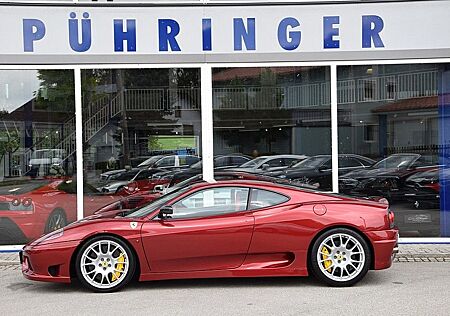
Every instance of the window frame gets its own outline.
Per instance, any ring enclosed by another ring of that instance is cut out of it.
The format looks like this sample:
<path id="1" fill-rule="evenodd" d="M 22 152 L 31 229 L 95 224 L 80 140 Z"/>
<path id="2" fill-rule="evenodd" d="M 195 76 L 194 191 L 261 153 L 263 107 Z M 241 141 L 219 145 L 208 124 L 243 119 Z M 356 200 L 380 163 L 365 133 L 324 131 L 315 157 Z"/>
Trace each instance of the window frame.
<path id="1" fill-rule="evenodd" d="M 168 218 L 163 221 L 169 221 L 192 220 L 197 220 L 218 217 L 229 216 L 233 216 L 237 214 L 242 214 L 248 212 L 249 203 L 250 199 L 250 194 L 252 187 L 241 185 L 223 185 L 221 186 L 217 186 L 209 187 L 205 188 L 203 187 L 188 194 L 180 197 L 171 201 L 166 205 L 173 207 L 173 205 L 185 199 L 187 199 L 196 194 L 203 191 L 211 190 L 223 188 L 243 188 L 248 190 L 247 197 L 247 202 L 245 208 L 245 210 L 239 211 L 230 212 L 222 214 L 218 214 L 207 216 L 192 217 L 180 218 Z M 158 213 L 151 220 L 159 220 Z"/>
<path id="2" fill-rule="evenodd" d="M 276 206 L 289 202 L 291 199 L 291 197 L 287 195 L 273 190 L 264 189 L 252 187 L 251 188 L 249 195 L 247 206 L 247 210 L 250 211 L 258 211 Z M 255 190 L 265 191 L 269 192 L 286 197 L 287 199 L 286 201 L 276 204 L 268 206 L 260 207 L 261 208 L 250 209 L 250 203 L 253 195 L 253 191 Z"/>

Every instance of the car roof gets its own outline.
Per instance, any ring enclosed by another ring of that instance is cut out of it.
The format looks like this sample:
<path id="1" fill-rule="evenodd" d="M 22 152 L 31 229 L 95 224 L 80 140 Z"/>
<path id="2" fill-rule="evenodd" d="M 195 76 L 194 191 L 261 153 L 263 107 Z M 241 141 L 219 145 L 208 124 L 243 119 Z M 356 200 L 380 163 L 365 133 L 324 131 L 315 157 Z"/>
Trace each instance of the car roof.
<path id="1" fill-rule="evenodd" d="M 388 157 L 393 156 L 415 156 L 417 157 L 422 155 L 415 153 L 395 153 L 397 154 L 393 154 Z"/>
<path id="2" fill-rule="evenodd" d="M 261 158 L 270 159 L 287 158 L 303 158 L 308 157 L 308 156 L 300 154 L 301 155 L 288 154 L 285 154 L 281 155 L 268 155 L 260 156 L 253 159 L 256 159 Z"/>
<path id="3" fill-rule="evenodd" d="M 192 185 L 193 188 L 209 187 L 220 186 L 251 186 L 277 189 L 299 190 L 304 188 L 294 187 L 296 186 L 290 186 L 286 184 L 280 184 L 266 181 L 262 180 L 258 180 L 236 179 L 231 180 L 217 180 L 213 183 L 207 182 L 201 182 L 193 184 Z"/>

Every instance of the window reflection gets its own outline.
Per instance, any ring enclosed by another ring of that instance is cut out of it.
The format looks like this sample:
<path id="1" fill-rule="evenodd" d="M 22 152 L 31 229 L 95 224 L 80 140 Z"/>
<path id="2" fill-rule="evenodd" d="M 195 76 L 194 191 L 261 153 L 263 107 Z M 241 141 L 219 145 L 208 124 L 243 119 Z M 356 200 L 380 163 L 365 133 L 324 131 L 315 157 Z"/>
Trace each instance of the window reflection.
<path id="1" fill-rule="evenodd" d="M 299 162 L 320 155 L 331 155 L 330 94 L 329 67 L 268 67 L 266 68 L 213 68 L 214 151 L 216 155 L 227 156 L 233 154 L 239 154 L 253 159 L 238 167 L 227 168 L 232 171 L 289 179 L 293 182 L 313 185 L 316 190 L 331 190 L 331 173 L 304 167 Z"/>
<path id="2" fill-rule="evenodd" d="M 440 183 L 439 174 L 448 168 L 444 160 L 448 154 L 439 138 L 440 131 L 439 124 L 445 118 L 439 114 L 438 83 L 442 75 L 442 66 L 434 64 L 413 64 L 411 65 L 379 65 L 338 67 L 339 146 L 339 153 L 350 153 L 362 155 L 379 161 L 371 167 L 361 170 L 340 174 L 340 191 L 356 196 L 373 196 L 384 197 L 390 202 L 391 208 L 396 214 L 396 221 L 402 236 L 440 236 Z M 342 165 L 339 160 L 340 170 Z"/>
<path id="3" fill-rule="evenodd" d="M 187 168 L 193 175 L 201 173 L 201 168 L 189 168 L 201 160 L 200 69 L 169 68 L 167 69 L 95 69 L 82 71 L 83 95 L 83 119 L 84 167 L 85 181 L 99 192 L 100 196 L 85 198 L 85 216 L 90 214 L 110 203 L 140 194 L 146 195 L 142 203 L 153 199 L 149 194 L 155 187 L 184 180 L 177 175 Z M 119 205 L 137 205 L 126 202 Z"/>
<path id="4" fill-rule="evenodd" d="M 72 70 L 40 70 L 0 70 L 0 77 L 0 245 L 9 244 L 22 244 L 38 237 L 44 233 L 63 227 L 76 219 L 76 192 L 67 188 L 74 182 L 76 153 L 75 139 L 74 94 L 74 75 Z"/>

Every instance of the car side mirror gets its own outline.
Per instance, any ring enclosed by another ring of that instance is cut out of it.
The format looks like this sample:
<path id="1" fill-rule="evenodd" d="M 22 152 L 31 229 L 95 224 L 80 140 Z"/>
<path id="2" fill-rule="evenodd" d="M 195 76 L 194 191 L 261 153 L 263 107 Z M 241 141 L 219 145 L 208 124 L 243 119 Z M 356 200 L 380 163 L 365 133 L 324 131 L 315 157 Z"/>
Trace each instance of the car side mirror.
<path id="1" fill-rule="evenodd" d="M 163 206 L 160 210 L 158 216 L 158 218 L 163 219 L 172 218 L 169 216 L 173 214 L 173 210 L 172 206 L 170 206 L 166 205 L 168 206 Z"/>
<path id="2" fill-rule="evenodd" d="M 268 164 L 263 164 L 262 166 L 262 170 L 266 170 L 269 169 L 270 165 Z"/>

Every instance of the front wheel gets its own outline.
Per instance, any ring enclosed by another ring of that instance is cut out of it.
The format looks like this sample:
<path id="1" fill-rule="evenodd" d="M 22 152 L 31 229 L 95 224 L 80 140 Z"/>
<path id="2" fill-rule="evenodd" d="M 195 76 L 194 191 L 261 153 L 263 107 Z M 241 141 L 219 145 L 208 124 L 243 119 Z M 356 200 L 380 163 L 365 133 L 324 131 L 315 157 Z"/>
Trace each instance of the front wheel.
<path id="1" fill-rule="evenodd" d="M 311 267 L 314 274 L 318 279 L 332 286 L 352 286 L 362 279 L 369 269 L 371 260 L 371 255 L 369 247 L 366 241 L 357 233 L 349 229 L 343 228 L 337 228 L 326 232 L 320 236 L 314 243 L 310 257 Z"/>
<path id="2" fill-rule="evenodd" d="M 76 270 L 78 278 L 83 285 L 91 290 L 98 292 L 110 292 L 117 291 L 132 280 L 135 270 L 135 258 L 133 252 L 127 244 L 118 238 L 111 236 L 98 236 L 88 241 L 79 251 L 76 260 Z"/>

